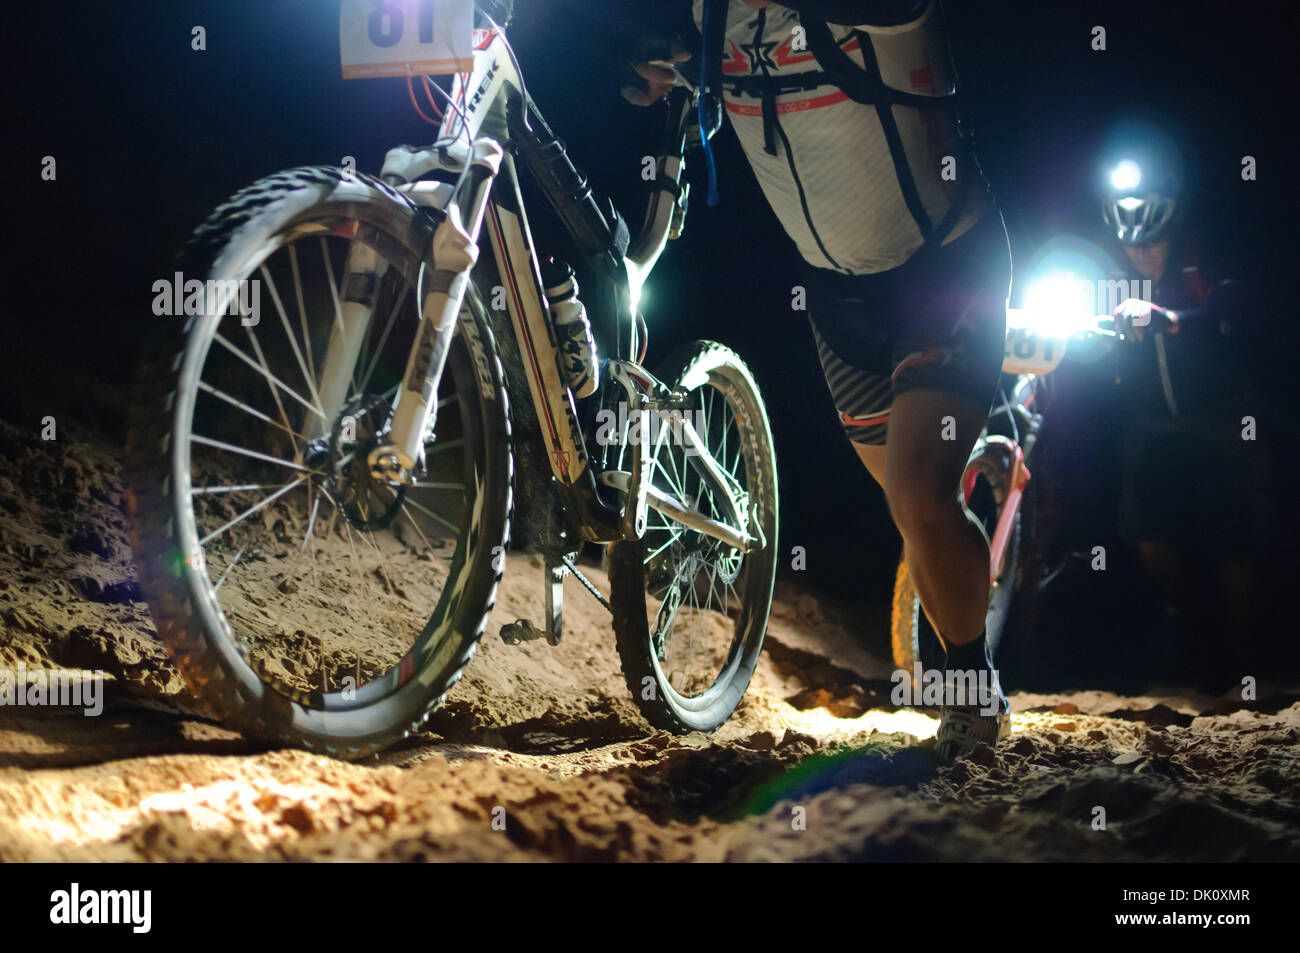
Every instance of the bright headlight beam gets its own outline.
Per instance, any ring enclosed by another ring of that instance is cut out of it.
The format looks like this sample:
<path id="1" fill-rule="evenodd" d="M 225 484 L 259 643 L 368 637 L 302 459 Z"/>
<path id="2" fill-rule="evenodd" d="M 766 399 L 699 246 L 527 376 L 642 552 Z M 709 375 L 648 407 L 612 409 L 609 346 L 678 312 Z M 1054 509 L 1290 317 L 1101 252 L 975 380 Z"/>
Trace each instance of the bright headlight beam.
<path id="1" fill-rule="evenodd" d="M 1023 318 L 1026 322 L 1026 328 L 1034 333 L 1046 336 L 1069 336 L 1079 325 L 1081 321 L 1092 315 L 1095 292 L 1093 283 L 1079 278 L 1072 272 L 1053 272 L 1032 283 L 1026 291 Z"/>
<path id="2" fill-rule="evenodd" d="M 1141 180 L 1141 172 L 1137 164 L 1129 160 L 1124 160 L 1119 163 L 1111 173 L 1111 186 L 1118 191 L 1128 191 L 1137 187 Z"/>

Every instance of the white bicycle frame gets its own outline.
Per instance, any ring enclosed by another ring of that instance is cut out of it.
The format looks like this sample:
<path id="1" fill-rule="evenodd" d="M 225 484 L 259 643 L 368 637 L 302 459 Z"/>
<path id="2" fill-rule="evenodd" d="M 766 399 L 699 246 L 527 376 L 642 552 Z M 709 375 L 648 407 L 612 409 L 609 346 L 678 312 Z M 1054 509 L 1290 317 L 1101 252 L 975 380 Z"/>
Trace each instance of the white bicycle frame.
<path id="1" fill-rule="evenodd" d="M 369 454 L 372 473 L 395 483 L 411 483 L 436 417 L 436 390 L 464 302 L 484 225 L 505 293 L 505 299 L 554 478 L 564 487 L 573 487 L 590 467 L 573 394 L 560 375 L 557 346 L 514 162 L 499 140 L 507 135 L 505 111 L 509 96 L 527 103 L 527 94 L 508 40 L 500 29 L 475 29 L 473 72 L 455 78 L 449 99 L 464 108 L 447 108 L 437 142 L 447 149 L 425 151 L 422 172 L 437 169 L 460 176 L 456 184 L 421 179 L 398 187 L 412 202 L 446 211 L 434 234 L 429 260 L 422 269 L 421 319 L 397 399 L 387 443 Z M 642 449 L 643 440 L 634 443 L 631 471 L 604 471 L 600 481 L 626 494 L 620 530 L 623 538 L 639 538 L 645 531 L 647 507 L 744 552 L 763 542 L 748 535 L 749 514 L 700 436 L 688 424 L 679 429 L 727 507 L 727 524 L 710 518 L 660 490 L 650 492 L 649 465 L 659 447 Z M 326 432 L 344 404 L 349 378 L 372 314 L 364 295 L 347 295 L 325 358 L 320 400 L 330 420 L 318 420 L 314 436 Z M 668 242 L 676 207 L 675 195 L 662 189 L 652 194 L 641 231 L 623 258 L 630 310 L 618 317 L 635 335 L 637 307 L 642 287 Z M 608 374 L 625 388 L 634 420 L 670 396 L 667 388 L 636 362 L 611 358 L 604 363 Z M 355 243 L 346 264 L 344 288 L 373 288 L 383 273 L 377 254 Z M 679 156 L 660 156 L 660 171 L 674 182 L 679 182 L 685 164 Z"/>

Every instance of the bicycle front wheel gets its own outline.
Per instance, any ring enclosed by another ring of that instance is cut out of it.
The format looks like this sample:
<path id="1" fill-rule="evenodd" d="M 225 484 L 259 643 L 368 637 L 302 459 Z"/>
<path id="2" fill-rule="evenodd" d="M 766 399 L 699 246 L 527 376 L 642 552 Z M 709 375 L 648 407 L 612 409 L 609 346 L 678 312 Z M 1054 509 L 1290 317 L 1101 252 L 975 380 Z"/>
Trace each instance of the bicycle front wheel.
<path id="1" fill-rule="evenodd" d="M 425 435 L 413 485 L 396 485 L 371 471 L 368 455 L 385 442 L 410 348 L 420 323 L 418 297 L 432 222 L 379 180 L 330 168 L 306 168 L 265 178 L 217 209 L 186 246 L 183 276 L 219 290 L 198 313 L 162 319 L 160 352 L 143 366 L 133 395 L 127 448 L 128 498 L 140 580 L 164 644 L 196 695 L 221 719 L 253 737 L 355 759 L 418 728 L 471 658 L 495 596 L 509 524 L 512 469 L 508 407 L 486 313 L 472 291 L 466 301 L 439 389 L 436 425 Z"/>

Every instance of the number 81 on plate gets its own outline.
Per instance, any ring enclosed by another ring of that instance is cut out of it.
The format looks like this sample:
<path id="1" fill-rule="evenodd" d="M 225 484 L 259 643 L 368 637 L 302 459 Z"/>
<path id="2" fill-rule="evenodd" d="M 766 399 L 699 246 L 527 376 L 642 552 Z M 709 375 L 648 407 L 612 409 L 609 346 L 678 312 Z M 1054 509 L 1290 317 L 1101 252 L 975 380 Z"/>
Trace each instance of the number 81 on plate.
<path id="1" fill-rule="evenodd" d="M 472 71 L 473 66 L 473 0 L 343 0 L 340 16 L 340 50 L 344 79 L 447 74 Z"/>

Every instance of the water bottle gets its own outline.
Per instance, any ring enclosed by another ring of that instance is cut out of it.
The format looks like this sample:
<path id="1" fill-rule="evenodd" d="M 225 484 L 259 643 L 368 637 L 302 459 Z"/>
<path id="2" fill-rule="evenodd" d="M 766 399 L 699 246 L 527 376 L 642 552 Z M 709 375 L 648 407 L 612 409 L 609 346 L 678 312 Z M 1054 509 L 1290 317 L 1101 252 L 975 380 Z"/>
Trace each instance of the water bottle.
<path id="1" fill-rule="evenodd" d="M 543 287 L 549 304 L 560 358 L 560 367 L 566 383 L 579 399 L 595 394 L 599 381 L 599 372 L 594 338 L 584 305 L 578 298 L 578 285 L 572 269 L 568 264 L 548 257 L 542 266 Z"/>

